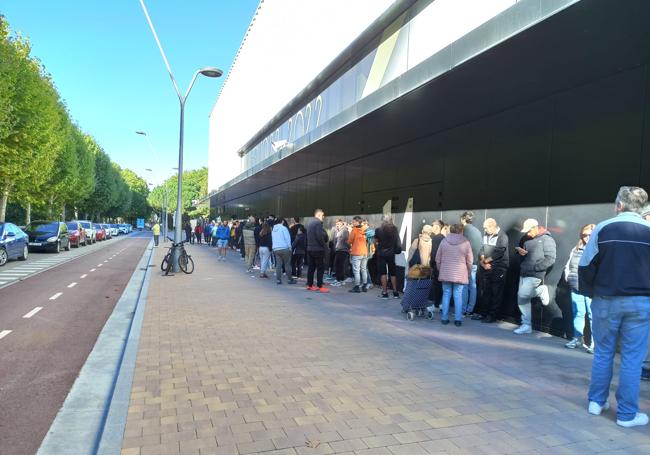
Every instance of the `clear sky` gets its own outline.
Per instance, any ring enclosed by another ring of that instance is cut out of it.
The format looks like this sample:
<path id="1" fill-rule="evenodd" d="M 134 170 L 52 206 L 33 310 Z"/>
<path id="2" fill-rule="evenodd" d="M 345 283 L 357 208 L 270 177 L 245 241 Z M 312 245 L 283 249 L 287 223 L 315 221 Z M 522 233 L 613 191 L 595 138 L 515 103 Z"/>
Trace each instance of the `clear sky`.
<path id="1" fill-rule="evenodd" d="M 173 173 L 178 161 L 179 102 L 138 0 L 0 0 L 0 14 L 6 16 L 11 28 L 28 38 L 32 46 L 32 55 L 41 60 L 51 75 L 72 117 L 85 132 L 92 135 L 115 162 L 134 171 L 156 185 Z M 199 77 L 185 106 L 185 137 L 184 170 L 207 166 L 208 148 L 208 116 L 260 0 L 144 0 L 182 94 L 186 89 L 195 70 L 205 66 L 215 66 L 224 70 L 224 77 L 217 79 Z M 158 157 L 152 154 L 145 138 L 135 134 L 136 130 L 146 131 Z M 153 168 L 154 174 L 146 172 L 144 168 Z"/>

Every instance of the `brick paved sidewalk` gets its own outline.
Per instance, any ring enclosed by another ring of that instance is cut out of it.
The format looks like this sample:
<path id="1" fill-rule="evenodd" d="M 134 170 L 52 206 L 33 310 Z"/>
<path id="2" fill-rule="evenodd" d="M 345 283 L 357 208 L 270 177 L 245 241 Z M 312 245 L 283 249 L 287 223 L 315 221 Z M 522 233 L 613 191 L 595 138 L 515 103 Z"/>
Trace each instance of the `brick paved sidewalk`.
<path id="1" fill-rule="evenodd" d="M 586 413 L 586 396 L 591 358 L 587 353 L 563 349 L 563 340 L 541 334 L 519 337 L 511 334 L 511 324 L 490 325 L 468 321 L 460 328 L 426 320 L 405 321 L 397 300 L 381 301 L 376 292 L 349 294 L 346 287 L 325 295 L 306 292 L 303 286 L 276 285 L 274 279 L 263 280 L 245 273 L 238 256 L 231 254 L 227 262 L 217 263 L 215 251 L 204 246 L 188 246 L 196 265 L 195 274 L 164 277 L 156 271 L 151 279 L 124 440 L 122 454 L 316 454 L 343 453 L 363 455 L 549 453 L 650 453 L 650 428 L 624 429 L 616 426 L 614 411 L 595 417 Z M 642 408 L 650 412 L 650 384 L 641 384 Z M 158 248 L 157 265 L 165 249 Z"/>

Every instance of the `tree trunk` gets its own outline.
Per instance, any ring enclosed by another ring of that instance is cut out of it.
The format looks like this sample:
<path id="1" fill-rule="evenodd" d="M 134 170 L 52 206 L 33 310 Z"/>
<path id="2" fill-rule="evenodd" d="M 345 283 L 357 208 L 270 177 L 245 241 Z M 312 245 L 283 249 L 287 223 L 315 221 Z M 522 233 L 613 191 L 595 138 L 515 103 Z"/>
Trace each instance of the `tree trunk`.
<path id="1" fill-rule="evenodd" d="M 64 203 L 62 206 L 62 220 L 65 221 L 66 217 L 66 206 Z"/>
<path id="2" fill-rule="evenodd" d="M 6 217 L 6 211 L 9 193 L 9 189 L 8 188 L 3 191 L 1 196 L 0 199 L 0 222 L 4 222 Z"/>
<path id="3" fill-rule="evenodd" d="M 51 219 L 52 219 L 53 207 L 53 196 L 50 196 L 50 199 L 48 209 L 48 218 Z"/>
<path id="4" fill-rule="evenodd" d="M 31 202 L 28 202 L 26 208 L 26 217 L 25 221 L 26 225 L 29 225 L 31 222 Z"/>

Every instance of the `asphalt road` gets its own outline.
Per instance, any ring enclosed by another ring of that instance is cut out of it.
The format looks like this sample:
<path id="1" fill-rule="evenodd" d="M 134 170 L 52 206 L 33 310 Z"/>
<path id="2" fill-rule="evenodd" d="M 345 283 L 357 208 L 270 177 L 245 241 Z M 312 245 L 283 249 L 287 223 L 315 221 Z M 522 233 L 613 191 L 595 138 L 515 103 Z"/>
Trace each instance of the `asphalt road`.
<path id="1" fill-rule="evenodd" d="M 122 241 L 110 243 L 105 247 L 0 289 L 0 455 L 18 455 L 35 453 L 67 395 L 104 325 L 130 278 L 150 239 L 150 233 L 134 233 Z"/>

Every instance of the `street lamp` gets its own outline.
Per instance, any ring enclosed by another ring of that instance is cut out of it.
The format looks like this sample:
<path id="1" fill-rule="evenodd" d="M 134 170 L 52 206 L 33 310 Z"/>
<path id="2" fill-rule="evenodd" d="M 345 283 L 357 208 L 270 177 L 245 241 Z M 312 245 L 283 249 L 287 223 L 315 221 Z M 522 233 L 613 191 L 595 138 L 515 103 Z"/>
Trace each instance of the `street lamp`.
<path id="1" fill-rule="evenodd" d="M 184 136 L 184 109 L 187 98 L 199 74 L 212 78 L 217 78 L 223 75 L 223 71 L 215 67 L 203 67 L 195 72 L 187 89 L 184 96 L 182 96 L 174 77 L 161 44 L 147 10 L 143 0 L 140 0 L 140 3 L 158 47 L 177 95 L 179 100 L 180 108 L 180 127 L 179 142 L 178 175 L 177 208 L 175 218 L 174 243 L 178 244 L 181 240 L 182 219 L 181 215 L 182 199 L 183 148 Z M 179 271 L 178 259 L 180 255 L 180 248 L 174 246 L 172 257 L 172 265 L 174 274 Z"/>

